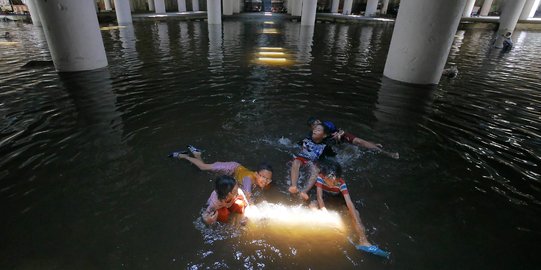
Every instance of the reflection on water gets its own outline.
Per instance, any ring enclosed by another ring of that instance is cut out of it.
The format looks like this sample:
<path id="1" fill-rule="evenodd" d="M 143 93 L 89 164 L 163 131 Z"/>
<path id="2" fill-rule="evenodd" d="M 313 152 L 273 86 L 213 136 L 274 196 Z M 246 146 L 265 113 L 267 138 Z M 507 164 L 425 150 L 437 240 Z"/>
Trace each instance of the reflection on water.
<path id="1" fill-rule="evenodd" d="M 15 45 L 0 44 L 0 153 L 0 204 L 2 209 L 0 269 L 149 268 L 311 268 L 436 269 L 446 260 L 449 269 L 533 268 L 541 262 L 534 253 L 541 236 L 539 215 L 541 211 L 541 98 L 539 80 L 541 61 L 536 56 L 541 33 L 517 30 L 515 48 L 508 53 L 492 48 L 493 32 L 475 29 L 457 31 L 447 65 L 457 65 L 460 74 L 454 79 L 443 78 L 438 86 L 423 88 L 401 84 L 381 77 L 393 27 L 375 25 L 319 24 L 310 28 L 273 16 L 260 19 L 226 20 L 218 29 L 203 22 L 166 21 L 136 23 L 130 27 L 102 31 L 110 67 L 98 71 L 58 75 L 51 66 L 20 69 L 29 60 L 50 60 L 41 29 L 28 24 L 4 23 L 1 30 L 13 33 Z M 204 158 L 210 161 L 235 160 L 253 169 L 263 159 L 275 166 L 272 189 L 256 195 L 270 204 L 297 205 L 301 202 L 287 194 L 288 163 L 297 149 L 294 143 L 307 134 L 306 120 L 310 114 L 334 121 L 337 125 L 363 139 L 383 144 L 386 149 L 399 152 L 401 159 L 395 161 L 346 143 L 336 146 L 351 197 L 367 229 L 368 239 L 393 253 L 390 261 L 357 251 L 346 239 L 351 235 L 348 213 L 341 204 L 335 208 L 347 230 L 313 229 L 301 225 L 275 226 L 266 222 L 254 222 L 245 227 L 226 225 L 204 226 L 199 214 L 213 187 L 213 177 L 183 162 L 167 159 L 168 152 L 193 144 L 205 148 Z M 285 64 L 265 65 L 259 58 L 286 58 Z M 263 29 L 276 29 L 276 33 L 264 33 Z"/>
<path id="2" fill-rule="evenodd" d="M 257 226 L 262 226 L 269 227 L 268 225 L 278 226 L 287 228 L 296 227 L 298 231 L 306 232 L 306 227 L 318 229 L 330 227 L 331 228 L 341 229 L 343 225 L 342 221 L 338 213 L 331 211 L 325 211 L 309 209 L 301 205 L 294 207 L 278 204 L 271 204 L 264 202 L 259 204 L 250 206 L 246 210 L 245 215 L 251 222 Z"/>

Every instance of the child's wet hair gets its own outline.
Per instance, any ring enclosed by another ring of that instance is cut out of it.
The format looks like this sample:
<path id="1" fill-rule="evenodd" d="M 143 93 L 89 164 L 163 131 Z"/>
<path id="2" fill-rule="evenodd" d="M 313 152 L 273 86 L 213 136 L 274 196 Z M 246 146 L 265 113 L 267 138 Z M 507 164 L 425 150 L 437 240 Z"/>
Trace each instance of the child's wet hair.
<path id="1" fill-rule="evenodd" d="M 224 175 L 220 176 L 215 179 L 215 190 L 218 196 L 218 199 L 221 200 L 226 199 L 227 195 L 232 191 L 236 184 L 236 183 L 235 179 L 230 176 Z"/>
<path id="2" fill-rule="evenodd" d="M 307 124 L 310 128 L 317 120 L 318 122 L 318 118 L 314 117 L 315 116 L 310 116 L 307 121 Z"/>
<path id="3" fill-rule="evenodd" d="M 273 172 L 273 168 L 272 167 L 269 163 L 265 162 L 261 162 L 258 166 L 257 168 L 257 172 L 260 172 L 266 170 L 271 172 L 271 173 Z"/>
<path id="4" fill-rule="evenodd" d="M 336 161 L 331 159 L 323 159 L 319 161 L 318 161 L 317 165 L 319 169 L 321 174 L 327 176 L 331 174 L 335 176 L 337 177 L 335 178 L 340 178 L 342 173 L 342 169 L 340 164 Z"/>

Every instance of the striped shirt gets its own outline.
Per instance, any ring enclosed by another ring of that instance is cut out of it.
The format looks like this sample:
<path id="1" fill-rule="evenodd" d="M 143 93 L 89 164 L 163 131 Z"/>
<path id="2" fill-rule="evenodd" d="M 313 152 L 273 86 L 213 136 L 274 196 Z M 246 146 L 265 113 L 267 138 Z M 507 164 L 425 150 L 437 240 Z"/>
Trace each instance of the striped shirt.
<path id="1" fill-rule="evenodd" d="M 325 191 L 333 194 L 337 194 L 341 193 L 344 195 L 348 194 L 348 190 L 345 181 L 341 178 L 336 179 L 333 186 L 332 184 L 332 186 L 325 182 L 324 178 L 322 175 L 318 175 L 316 183 L 316 187 L 320 187 L 321 188 Z"/>

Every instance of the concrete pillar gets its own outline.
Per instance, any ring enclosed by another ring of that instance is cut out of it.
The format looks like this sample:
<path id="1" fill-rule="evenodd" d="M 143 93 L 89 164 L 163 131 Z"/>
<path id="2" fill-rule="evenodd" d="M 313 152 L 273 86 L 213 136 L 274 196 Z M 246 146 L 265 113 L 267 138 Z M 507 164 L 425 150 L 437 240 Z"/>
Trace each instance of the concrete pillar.
<path id="1" fill-rule="evenodd" d="M 301 21 L 301 26 L 311 26 L 315 25 L 316 16 L 317 4 L 317 0 L 303 0 L 302 14 Z"/>
<path id="2" fill-rule="evenodd" d="M 104 0 L 105 10 L 108 11 L 112 10 L 111 0 Z"/>
<path id="3" fill-rule="evenodd" d="M 353 4 L 353 0 L 345 0 L 344 3 L 343 10 L 342 14 L 345 15 L 349 15 L 351 14 L 352 4 Z"/>
<path id="4" fill-rule="evenodd" d="M 498 36 L 494 44 L 495 48 L 503 48 L 503 40 L 504 40 L 503 36 L 508 32 L 513 33 L 517 23 L 520 15 L 524 7 L 526 0 L 515 0 L 511 1 L 504 2 L 504 6 L 503 6 L 499 21 Z"/>
<path id="5" fill-rule="evenodd" d="M 369 16 L 370 17 L 375 16 L 377 12 L 378 0 L 368 0 L 365 12 L 365 16 Z"/>
<path id="6" fill-rule="evenodd" d="M 155 9 L 155 7 L 154 0 L 147 0 L 148 5 L 149 9 L 149 11 L 154 11 Z"/>
<path id="7" fill-rule="evenodd" d="M 383 0 L 382 3 L 381 14 L 387 14 L 388 8 L 389 0 Z"/>
<path id="8" fill-rule="evenodd" d="M 223 15 L 233 15 L 233 0 L 223 0 Z"/>
<path id="9" fill-rule="evenodd" d="M 332 0 L 331 13 L 336 13 L 338 12 L 338 8 L 339 6 L 340 0 Z"/>
<path id="10" fill-rule="evenodd" d="M 77 1 L 49 0 L 47 1 L 36 1 L 35 3 L 39 13 L 48 45 L 50 53 L 57 71 L 64 72 L 91 70 L 106 67 L 108 64 L 96 14 L 95 12 L 94 1 Z"/>
<path id="11" fill-rule="evenodd" d="M 293 4 L 292 2 L 293 7 L 292 14 L 290 15 L 295 16 L 301 16 L 302 14 L 302 10 L 303 0 L 294 0 Z"/>
<path id="12" fill-rule="evenodd" d="M 293 5 L 292 4 L 294 0 L 286 0 L 287 2 L 286 1 L 287 5 L 287 14 L 292 14 Z"/>
<path id="13" fill-rule="evenodd" d="M 534 17 L 535 14 L 538 8 L 540 1 L 541 0 L 527 0 L 525 4 L 522 12 L 519 18 L 519 20 L 526 20 L 530 18 Z"/>
<path id="14" fill-rule="evenodd" d="M 199 8 L 199 0 L 192 0 L 192 8 L 194 12 L 201 10 Z"/>
<path id="15" fill-rule="evenodd" d="M 233 13 L 238 13 L 236 14 L 240 13 L 240 1 L 238 0 L 233 0 Z"/>
<path id="16" fill-rule="evenodd" d="M 35 26 L 42 26 L 38 10 L 34 1 L 37 1 L 35 0 L 26 0 L 26 4 L 30 13 L 31 18 L 32 22 Z"/>
<path id="17" fill-rule="evenodd" d="M 185 12 L 187 11 L 186 6 L 186 0 L 177 0 L 178 7 L 178 11 L 181 12 Z"/>
<path id="18" fill-rule="evenodd" d="M 480 11 L 480 16 L 487 16 L 491 9 L 492 4 L 494 0 L 484 0 L 483 4 Z"/>
<path id="19" fill-rule="evenodd" d="M 207 8 L 208 20 L 208 24 L 220 24 L 222 23 L 221 12 L 221 0 L 207 0 Z"/>
<path id="20" fill-rule="evenodd" d="M 467 0 L 466 5 L 465 5 L 462 17 L 471 17 L 471 14 L 473 10 L 475 4 L 475 0 Z"/>
<path id="21" fill-rule="evenodd" d="M 132 24 L 132 18 L 131 14 L 130 1 L 128 0 L 114 0 L 116 16 L 117 17 L 117 21 L 119 25 L 125 25 Z"/>
<path id="22" fill-rule="evenodd" d="M 155 8 L 155 13 L 166 13 L 165 4 L 165 0 L 154 0 Z"/>
<path id="23" fill-rule="evenodd" d="M 395 24 L 392 38 L 384 70 L 384 76 L 398 81 L 416 84 L 437 84 L 439 81 L 464 9 L 466 0 L 457 0 L 453 1 L 443 0 L 403 0 L 401 4 Z"/>

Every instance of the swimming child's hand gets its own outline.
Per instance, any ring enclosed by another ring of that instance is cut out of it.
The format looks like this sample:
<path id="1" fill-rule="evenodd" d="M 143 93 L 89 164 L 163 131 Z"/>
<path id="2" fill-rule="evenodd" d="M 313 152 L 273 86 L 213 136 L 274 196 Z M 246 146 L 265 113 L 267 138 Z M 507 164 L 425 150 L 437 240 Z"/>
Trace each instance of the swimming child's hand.
<path id="1" fill-rule="evenodd" d="M 212 224 L 216 222 L 217 220 L 218 214 L 216 210 L 210 210 L 212 211 L 206 210 L 202 215 L 203 221 L 207 224 Z"/>
<path id="2" fill-rule="evenodd" d="M 302 192 L 298 195 L 305 201 L 309 200 L 309 196 L 306 194 L 308 193 Z"/>
<path id="3" fill-rule="evenodd" d="M 293 194 L 299 193 L 298 192 L 298 188 L 295 186 L 290 186 L 289 188 L 289 192 Z"/>
<path id="4" fill-rule="evenodd" d="M 242 226 L 246 226 L 248 222 L 248 218 L 247 217 L 243 217 L 240 222 L 241 227 Z"/>

